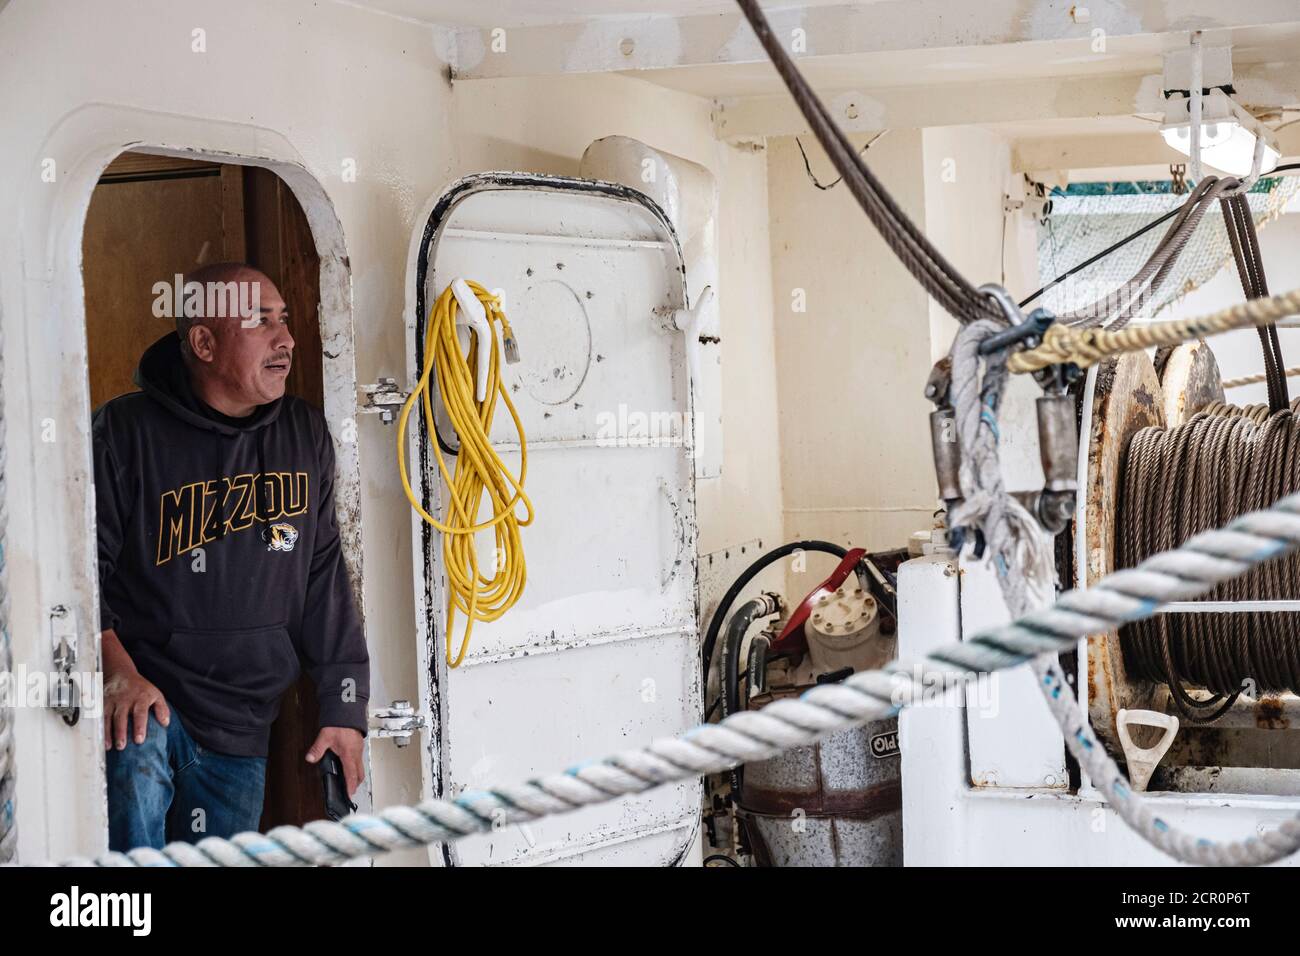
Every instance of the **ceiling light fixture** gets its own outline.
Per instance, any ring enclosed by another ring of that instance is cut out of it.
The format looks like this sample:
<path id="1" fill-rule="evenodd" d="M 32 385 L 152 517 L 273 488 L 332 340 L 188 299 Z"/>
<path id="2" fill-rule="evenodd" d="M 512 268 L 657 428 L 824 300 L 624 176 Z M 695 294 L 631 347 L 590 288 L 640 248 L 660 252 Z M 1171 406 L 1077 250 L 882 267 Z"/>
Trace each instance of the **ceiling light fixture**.
<path id="1" fill-rule="evenodd" d="M 1246 177 L 1253 172 L 1256 149 L 1262 150 L 1258 171 L 1262 175 L 1271 171 L 1278 163 L 1281 155 L 1277 140 L 1271 131 L 1219 88 L 1213 88 L 1203 95 L 1200 137 L 1200 158 L 1204 164 L 1228 175 Z M 1162 137 L 1169 146 L 1190 158 L 1192 151 L 1190 97 L 1175 95 L 1167 99 L 1165 117 L 1161 129 Z"/>

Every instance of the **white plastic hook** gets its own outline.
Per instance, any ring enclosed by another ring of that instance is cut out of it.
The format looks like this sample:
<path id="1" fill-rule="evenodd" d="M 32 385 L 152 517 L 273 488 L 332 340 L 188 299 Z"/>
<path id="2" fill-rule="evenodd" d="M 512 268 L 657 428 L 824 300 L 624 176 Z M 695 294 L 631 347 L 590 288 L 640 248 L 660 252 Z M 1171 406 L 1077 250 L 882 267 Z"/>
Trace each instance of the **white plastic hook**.
<path id="1" fill-rule="evenodd" d="M 687 309 L 679 309 L 674 311 L 674 325 L 681 332 L 695 331 L 698 333 L 703 311 L 707 307 L 714 297 L 714 292 L 711 286 L 706 286 L 697 297 L 694 306 Z"/>
<path id="2" fill-rule="evenodd" d="M 1134 790 L 1140 792 L 1145 791 L 1152 775 L 1160 761 L 1170 748 L 1179 728 L 1179 719 L 1175 716 L 1148 710 L 1132 710 L 1120 709 L 1116 715 L 1117 730 L 1127 763 L 1130 782 Z M 1165 732 L 1154 746 L 1147 748 L 1140 748 L 1135 745 L 1129 732 L 1130 725 L 1164 728 Z"/>
<path id="3" fill-rule="evenodd" d="M 477 340 L 476 400 L 481 403 L 486 399 L 489 366 L 493 342 L 492 335 L 485 308 L 474 292 L 463 279 L 457 278 L 452 283 L 452 291 L 459 307 L 456 324 L 469 327 Z"/>
<path id="4" fill-rule="evenodd" d="M 693 307 L 675 310 L 673 316 L 675 329 L 684 333 L 689 372 L 689 379 L 693 390 L 700 374 L 700 337 L 704 312 L 708 307 L 715 295 L 711 286 L 706 286 L 697 297 Z"/>

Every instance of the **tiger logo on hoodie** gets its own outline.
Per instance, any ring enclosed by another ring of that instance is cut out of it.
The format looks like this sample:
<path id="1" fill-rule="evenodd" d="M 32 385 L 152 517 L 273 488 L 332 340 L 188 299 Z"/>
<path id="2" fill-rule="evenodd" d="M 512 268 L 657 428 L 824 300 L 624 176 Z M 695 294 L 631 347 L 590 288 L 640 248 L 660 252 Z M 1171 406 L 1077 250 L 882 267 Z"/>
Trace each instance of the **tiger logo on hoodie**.
<path id="1" fill-rule="evenodd" d="M 286 552 L 292 551 L 300 534 L 291 524 L 280 522 L 268 526 L 263 532 L 263 539 L 268 543 L 268 550 Z"/>

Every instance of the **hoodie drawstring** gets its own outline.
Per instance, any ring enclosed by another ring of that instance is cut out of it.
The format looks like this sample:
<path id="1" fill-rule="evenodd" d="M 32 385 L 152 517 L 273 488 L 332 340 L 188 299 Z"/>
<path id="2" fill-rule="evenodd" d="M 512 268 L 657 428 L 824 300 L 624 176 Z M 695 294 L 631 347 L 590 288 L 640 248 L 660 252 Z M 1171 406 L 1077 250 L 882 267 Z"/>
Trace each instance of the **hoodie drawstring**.
<path id="1" fill-rule="evenodd" d="M 217 441 L 214 446 L 216 453 L 216 460 L 213 474 L 215 479 L 219 484 L 218 491 L 220 496 L 217 506 L 217 523 L 216 536 L 219 541 L 226 536 L 226 522 L 224 518 L 222 503 L 225 495 L 220 495 L 221 490 L 220 485 L 224 477 L 225 444 L 226 436 L 222 433 L 217 433 Z"/>
<path id="2" fill-rule="evenodd" d="M 266 461 L 265 440 L 267 428 L 257 428 L 257 476 L 253 483 L 253 504 L 256 523 L 263 528 L 267 525 L 269 511 L 265 504 Z M 237 437 L 218 432 L 217 441 L 214 445 L 215 454 L 214 477 L 217 482 L 226 482 L 226 442 L 228 438 Z M 216 518 L 216 538 L 220 540 L 226 538 L 226 522 L 219 503 Z"/>
<path id="3" fill-rule="evenodd" d="M 257 433 L 258 479 L 255 483 L 254 498 L 255 518 L 264 529 L 268 521 L 267 510 L 263 508 L 264 488 L 267 479 L 265 461 L 265 428 L 258 428 Z"/>

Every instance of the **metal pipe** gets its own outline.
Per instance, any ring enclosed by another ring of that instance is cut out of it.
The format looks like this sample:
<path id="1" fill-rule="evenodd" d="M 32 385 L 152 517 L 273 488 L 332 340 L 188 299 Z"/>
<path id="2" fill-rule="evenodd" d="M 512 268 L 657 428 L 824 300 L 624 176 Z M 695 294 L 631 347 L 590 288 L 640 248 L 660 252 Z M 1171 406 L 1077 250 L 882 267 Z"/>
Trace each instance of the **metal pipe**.
<path id="1" fill-rule="evenodd" d="M 740 607 L 727 623 L 720 657 L 722 716 L 723 720 L 740 710 L 739 677 L 739 655 L 741 646 L 751 625 L 758 619 L 779 612 L 781 598 L 772 592 L 763 592 Z M 740 799 L 741 768 L 734 768 L 730 771 L 733 799 Z"/>
<path id="2" fill-rule="evenodd" d="M 1202 178 L 1201 149 L 1201 126 L 1203 111 L 1203 61 L 1202 32 L 1196 29 L 1191 36 L 1191 79 L 1189 92 L 1190 142 L 1190 153 L 1192 177 L 1198 185 Z"/>
<path id="3" fill-rule="evenodd" d="M 950 507 L 963 497 L 960 482 L 960 454 L 958 445 L 954 410 L 950 407 L 941 407 L 930 413 L 930 423 L 932 450 L 939 495 Z"/>
<path id="4" fill-rule="evenodd" d="M 1067 393 L 1043 396 L 1037 399 L 1036 404 L 1040 458 L 1046 482 L 1037 503 L 1036 513 L 1040 523 L 1049 533 L 1056 534 L 1066 528 L 1074 514 L 1077 489 L 1078 455 L 1078 438 L 1074 398 Z"/>
<path id="5" fill-rule="evenodd" d="M 758 619 L 778 612 L 780 605 L 780 596 L 770 592 L 765 592 L 741 606 L 727 623 L 720 664 L 723 684 L 723 718 L 740 710 L 739 677 L 739 667 L 738 660 L 740 648 L 751 625 Z"/>

